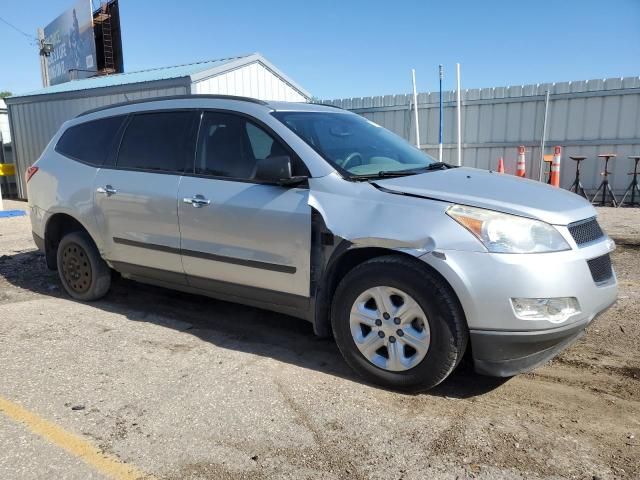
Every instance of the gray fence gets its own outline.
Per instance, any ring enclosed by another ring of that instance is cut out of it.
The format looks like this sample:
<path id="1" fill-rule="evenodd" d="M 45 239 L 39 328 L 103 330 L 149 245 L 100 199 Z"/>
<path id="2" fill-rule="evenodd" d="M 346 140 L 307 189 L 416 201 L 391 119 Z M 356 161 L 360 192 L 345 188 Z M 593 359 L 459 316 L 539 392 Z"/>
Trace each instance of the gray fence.
<path id="1" fill-rule="evenodd" d="M 540 160 L 540 143 L 543 128 L 545 96 L 547 89 L 550 93 L 545 154 L 551 154 L 555 145 L 562 145 L 561 185 L 566 188 L 573 182 L 575 163 L 569 159 L 569 155 L 589 157 L 581 165 L 584 188 L 593 193 L 601 180 L 602 162 L 596 155 L 611 152 L 618 155 L 610 164 L 611 180 L 614 189 L 618 195 L 625 190 L 630 180 L 626 173 L 632 170 L 628 155 L 640 155 L 640 76 L 597 80 L 462 90 L 462 121 L 463 165 L 486 169 L 496 168 L 498 157 L 503 156 L 507 173 L 514 173 L 518 145 L 526 145 L 527 177 L 538 179 Z M 412 95 L 399 94 L 323 101 L 358 113 L 415 143 L 415 132 Z M 418 102 L 421 148 L 433 156 L 438 155 L 439 94 L 433 92 L 418 94 Z M 444 113 L 443 141 L 444 145 L 443 160 L 454 164 L 457 160 L 455 91 L 447 91 L 443 93 Z"/>

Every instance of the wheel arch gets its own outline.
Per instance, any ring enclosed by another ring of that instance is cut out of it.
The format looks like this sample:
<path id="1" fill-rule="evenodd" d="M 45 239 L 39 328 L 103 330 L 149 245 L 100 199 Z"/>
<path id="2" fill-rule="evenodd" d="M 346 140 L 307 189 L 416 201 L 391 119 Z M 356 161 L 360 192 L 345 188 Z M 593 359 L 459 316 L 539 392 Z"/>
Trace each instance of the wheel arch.
<path id="1" fill-rule="evenodd" d="M 56 212 L 47 219 L 45 226 L 44 234 L 45 254 L 46 264 L 49 269 L 53 270 L 57 269 L 57 251 L 59 243 L 65 234 L 75 231 L 81 231 L 87 233 L 93 242 L 97 245 L 94 238 L 82 222 L 70 214 L 63 212 Z"/>
<path id="2" fill-rule="evenodd" d="M 429 271 L 441 279 L 444 284 L 449 288 L 464 316 L 464 309 L 456 291 L 447 279 L 436 269 L 412 255 L 402 251 L 389 248 L 370 246 L 357 246 L 346 240 L 342 240 L 331 256 L 324 270 L 322 279 L 316 292 L 316 300 L 314 320 L 314 332 L 321 337 L 328 337 L 332 335 L 331 328 L 331 310 L 332 298 L 341 279 L 351 270 L 366 261 L 383 256 L 401 256 L 414 263 L 418 267 Z"/>

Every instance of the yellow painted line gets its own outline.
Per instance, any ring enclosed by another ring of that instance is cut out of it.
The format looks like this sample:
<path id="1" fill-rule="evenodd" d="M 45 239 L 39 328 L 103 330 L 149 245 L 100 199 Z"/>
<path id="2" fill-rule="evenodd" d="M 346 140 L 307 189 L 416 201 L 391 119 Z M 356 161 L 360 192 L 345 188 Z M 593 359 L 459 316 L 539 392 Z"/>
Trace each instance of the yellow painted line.
<path id="1" fill-rule="evenodd" d="M 139 470 L 135 467 L 124 463 L 114 456 L 104 453 L 78 435 L 68 432 L 56 424 L 38 416 L 15 403 L 0 397 L 0 410 L 9 418 L 26 426 L 34 433 L 82 460 L 94 469 L 108 477 L 117 480 L 136 480 L 141 479 L 152 480 L 153 477 Z"/>

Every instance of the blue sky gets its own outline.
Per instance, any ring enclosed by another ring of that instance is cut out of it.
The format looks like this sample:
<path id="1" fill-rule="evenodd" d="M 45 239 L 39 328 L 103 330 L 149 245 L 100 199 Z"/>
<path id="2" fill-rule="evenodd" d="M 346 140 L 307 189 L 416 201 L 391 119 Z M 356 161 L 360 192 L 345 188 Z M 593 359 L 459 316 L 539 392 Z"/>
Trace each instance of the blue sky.
<path id="1" fill-rule="evenodd" d="M 640 0 L 537 0 L 532 2 L 515 0 L 405 1 L 352 0 L 290 1 L 120 0 L 123 35 L 125 67 L 128 71 L 222 57 L 259 51 L 316 97 L 328 98 L 405 93 L 410 91 L 410 69 L 416 67 L 419 91 L 437 90 L 437 64 L 445 65 L 445 88 L 454 88 L 455 62 L 462 63 L 463 88 L 469 88 L 640 75 Z M 26 37 L 0 22 L 0 89 L 23 93 L 41 87 L 37 50 Z M 30 34 L 46 24 L 75 2 L 71 0 L 1 0 L 0 16 Z"/>

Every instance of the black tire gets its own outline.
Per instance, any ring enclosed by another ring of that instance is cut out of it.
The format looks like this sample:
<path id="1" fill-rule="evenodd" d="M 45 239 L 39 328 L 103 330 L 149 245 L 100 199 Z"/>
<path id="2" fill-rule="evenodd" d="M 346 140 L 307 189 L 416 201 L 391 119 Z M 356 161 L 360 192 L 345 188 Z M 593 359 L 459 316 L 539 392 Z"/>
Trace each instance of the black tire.
<path id="1" fill-rule="evenodd" d="M 462 359 L 468 342 L 468 331 L 463 311 L 452 288 L 436 274 L 413 259 L 397 255 L 390 255 L 369 260 L 352 269 L 341 281 L 333 297 L 331 319 L 333 332 L 338 346 L 347 363 L 359 374 L 369 382 L 388 388 L 412 392 L 423 391 L 434 387 L 448 377 Z M 373 364 L 359 351 L 352 336 L 349 324 L 350 311 L 358 296 L 370 288 L 382 285 L 400 289 L 413 297 L 427 316 L 431 335 L 430 345 L 423 360 L 412 368 L 402 371 L 388 371 Z"/>
<path id="2" fill-rule="evenodd" d="M 101 257 L 98 250 L 90 236 L 86 232 L 75 231 L 66 234 L 59 243 L 57 253 L 57 266 L 60 279 L 67 293 L 75 299 L 83 301 L 93 301 L 102 298 L 109 290 L 111 283 L 111 272 L 108 266 Z"/>

